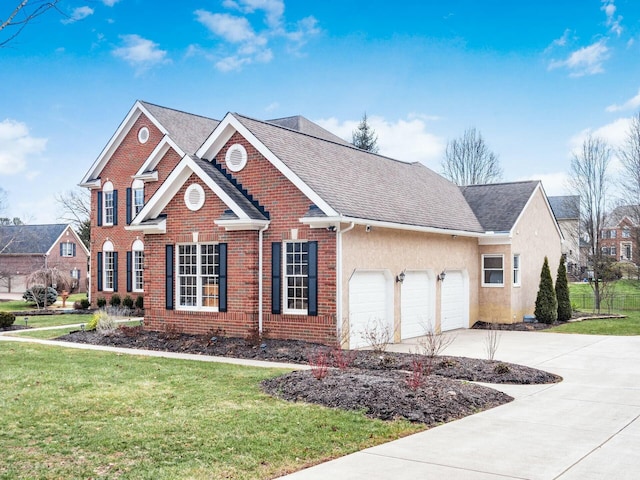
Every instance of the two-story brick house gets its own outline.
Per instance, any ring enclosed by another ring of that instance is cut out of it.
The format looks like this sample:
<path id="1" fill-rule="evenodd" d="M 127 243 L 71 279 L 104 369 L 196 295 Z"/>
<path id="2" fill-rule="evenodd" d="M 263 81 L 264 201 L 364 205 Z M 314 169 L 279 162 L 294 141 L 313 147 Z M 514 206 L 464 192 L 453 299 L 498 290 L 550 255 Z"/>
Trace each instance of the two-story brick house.
<path id="1" fill-rule="evenodd" d="M 360 150 L 301 116 L 262 121 L 230 112 L 219 122 L 138 101 L 81 183 L 92 190 L 92 298 L 131 290 L 141 275 L 145 299 L 145 327 L 153 329 L 176 328 L 192 332 L 223 331 L 228 335 L 245 335 L 252 329 L 279 338 L 296 338 L 330 343 L 339 340 L 346 346 L 362 346 L 362 334 L 374 321 L 393 332 L 395 341 L 419 335 L 427 328 L 447 329 L 467 328 L 477 320 L 513 322 L 532 312 L 544 255 L 554 264 L 559 260 L 562 237 L 540 182 L 521 182 L 460 188 L 419 163 L 406 163 Z M 144 184 L 143 200 L 135 201 L 136 180 Z M 123 214 L 121 192 L 128 190 Z M 136 250 L 144 260 L 136 266 Z M 190 127 L 193 120 L 202 128 Z"/>
<path id="2" fill-rule="evenodd" d="M 637 219 L 640 212 L 640 206 L 629 205 L 616 207 L 606 218 L 605 226 L 600 232 L 600 247 L 603 255 L 607 256 L 616 261 L 627 262 L 638 264 L 640 259 L 638 247 L 638 229 L 639 225 Z"/>

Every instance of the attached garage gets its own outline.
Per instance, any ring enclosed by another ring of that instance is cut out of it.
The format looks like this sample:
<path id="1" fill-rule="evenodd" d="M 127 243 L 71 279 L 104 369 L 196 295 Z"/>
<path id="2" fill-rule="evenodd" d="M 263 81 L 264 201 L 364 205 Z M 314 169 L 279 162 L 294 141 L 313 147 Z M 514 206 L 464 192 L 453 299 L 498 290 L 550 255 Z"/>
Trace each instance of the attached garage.
<path id="1" fill-rule="evenodd" d="M 469 327 L 469 288 L 467 275 L 464 271 L 446 271 L 445 279 L 441 283 L 441 330 L 444 331 Z"/>
<path id="2" fill-rule="evenodd" d="M 349 281 L 349 340 L 350 348 L 359 348 L 369 346 L 363 337 L 363 333 L 376 327 L 381 328 L 387 328 L 393 336 L 393 281 L 389 272 L 381 271 L 355 271 Z"/>
<path id="3" fill-rule="evenodd" d="M 435 281 L 433 275 L 426 271 L 407 271 L 401 289 L 401 340 L 417 337 L 425 334 L 427 329 L 435 327 Z"/>

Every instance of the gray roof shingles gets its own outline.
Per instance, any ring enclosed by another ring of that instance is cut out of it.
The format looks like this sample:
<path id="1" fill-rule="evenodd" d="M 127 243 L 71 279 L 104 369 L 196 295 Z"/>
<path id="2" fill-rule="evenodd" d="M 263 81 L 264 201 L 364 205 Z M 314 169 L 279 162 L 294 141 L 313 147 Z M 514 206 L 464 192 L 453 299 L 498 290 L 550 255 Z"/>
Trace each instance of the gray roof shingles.
<path id="1" fill-rule="evenodd" d="M 507 232 L 511 230 L 540 181 L 525 181 L 519 182 L 479 185 L 473 185 L 460 187 L 461 191 L 483 228 L 487 232 Z"/>
<path id="2" fill-rule="evenodd" d="M 0 250 L 1 254 L 40 254 L 44 255 L 52 246 L 68 226 L 67 224 L 46 224 L 42 225 L 20 225 L 0 226 Z"/>
<path id="3" fill-rule="evenodd" d="M 275 119 L 267 120 L 267 122 L 287 128 L 318 138 L 346 145 L 350 145 L 349 143 L 340 137 L 326 130 L 315 123 L 310 121 L 304 117 L 299 115 L 294 116 Z"/>
<path id="4" fill-rule="evenodd" d="M 306 184 L 336 211 L 343 216 L 446 230 L 482 232 L 482 228 L 458 187 L 420 163 L 406 163 L 364 151 L 352 146 L 315 137 L 294 131 L 269 123 L 234 114 L 238 120 L 262 142 Z"/>
<path id="5" fill-rule="evenodd" d="M 576 195 L 572 196 L 549 196 L 548 199 L 553 212 L 557 220 L 579 219 L 580 204 L 579 206 L 580 197 Z"/>

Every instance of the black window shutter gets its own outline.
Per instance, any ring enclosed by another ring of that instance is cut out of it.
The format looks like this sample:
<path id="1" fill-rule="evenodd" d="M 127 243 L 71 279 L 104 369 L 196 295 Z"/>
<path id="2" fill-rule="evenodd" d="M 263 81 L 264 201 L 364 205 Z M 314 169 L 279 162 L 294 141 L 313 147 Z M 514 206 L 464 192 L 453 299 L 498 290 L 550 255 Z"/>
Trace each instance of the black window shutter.
<path id="1" fill-rule="evenodd" d="M 282 293 L 282 266 L 281 258 L 282 244 L 278 242 L 272 242 L 272 259 L 271 292 L 272 314 L 281 314 Z"/>
<path id="2" fill-rule="evenodd" d="M 60 255 L 62 258 L 63 254 L 63 245 L 61 242 L 59 246 L 60 248 Z"/>
<path id="3" fill-rule="evenodd" d="M 103 288 L 103 253 L 98 251 L 97 256 L 97 290 L 102 292 Z"/>
<path id="4" fill-rule="evenodd" d="M 127 250 L 126 255 L 126 286 L 127 292 L 131 292 L 132 290 L 132 252 Z"/>
<path id="5" fill-rule="evenodd" d="M 113 276 L 113 291 L 116 292 L 118 291 L 118 252 L 113 252 L 113 269 L 114 267 Z"/>
<path id="6" fill-rule="evenodd" d="M 219 312 L 227 312 L 227 243 L 221 243 L 215 246 L 218 250 L 219 269 L 218 273 L 219 289 Z"/>
<path id="7" fill-rule="evenodd" d="M 127 187 L 126 192 L 126 223 L 128 226 L 131 222 L 132 218 L 132 189 Z"/>
<path id="8" fill-rule="evenodd" d="M 318 314 L 317 302 L 318 294 L 318 245 L 317 241 L 312 241 L 307 243 L 308 251 L 308 315 L 313 316 L 317 316 Z"/>
<path id="9" fill-rule="evenodd" d="M 169 244 L 165 246 L 165 286 L 166 308 L 168 310 L 174 310 L 174 245 Z"/>
<path id="10" fill-rule="evenodd" d="M 75 257 L 76 255 L 76 243 L 72 243 L 72 256 Z"/>
<path id="11" fill-rule="evenodd" d="M 103 201 L 102 192 L 100 191 L 98 192 L 97 193 L 97 226 L 102 226 L 103 220 L 102 221 L 103 211 Z"/>
<path id="12" fill-rule="evenodd" d="M 118 225 L 118 192 L 117 190 L 113 190 L 113 225 Z"/>

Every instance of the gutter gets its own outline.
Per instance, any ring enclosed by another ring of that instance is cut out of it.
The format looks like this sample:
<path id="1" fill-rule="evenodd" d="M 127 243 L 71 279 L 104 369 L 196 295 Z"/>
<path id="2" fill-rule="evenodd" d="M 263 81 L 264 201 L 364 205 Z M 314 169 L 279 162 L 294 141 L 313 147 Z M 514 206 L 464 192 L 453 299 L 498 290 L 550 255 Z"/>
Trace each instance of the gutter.
<path id="1" fill-rule="evenodd" d="M 342 285 L 343 273 L 342 250 L 342 235 L 353 229 L 355 226 L 355 222 L 351 221 L 349 226 L 342 230 L 339 223 L 336 238 L 336 269 L 337 273 L 336 290 L 336 313 L 337 317 L 336 326 L 337 341 L 341 347 L 342 331 L 342 313 L 343 309 L 342 300 Z"/>

